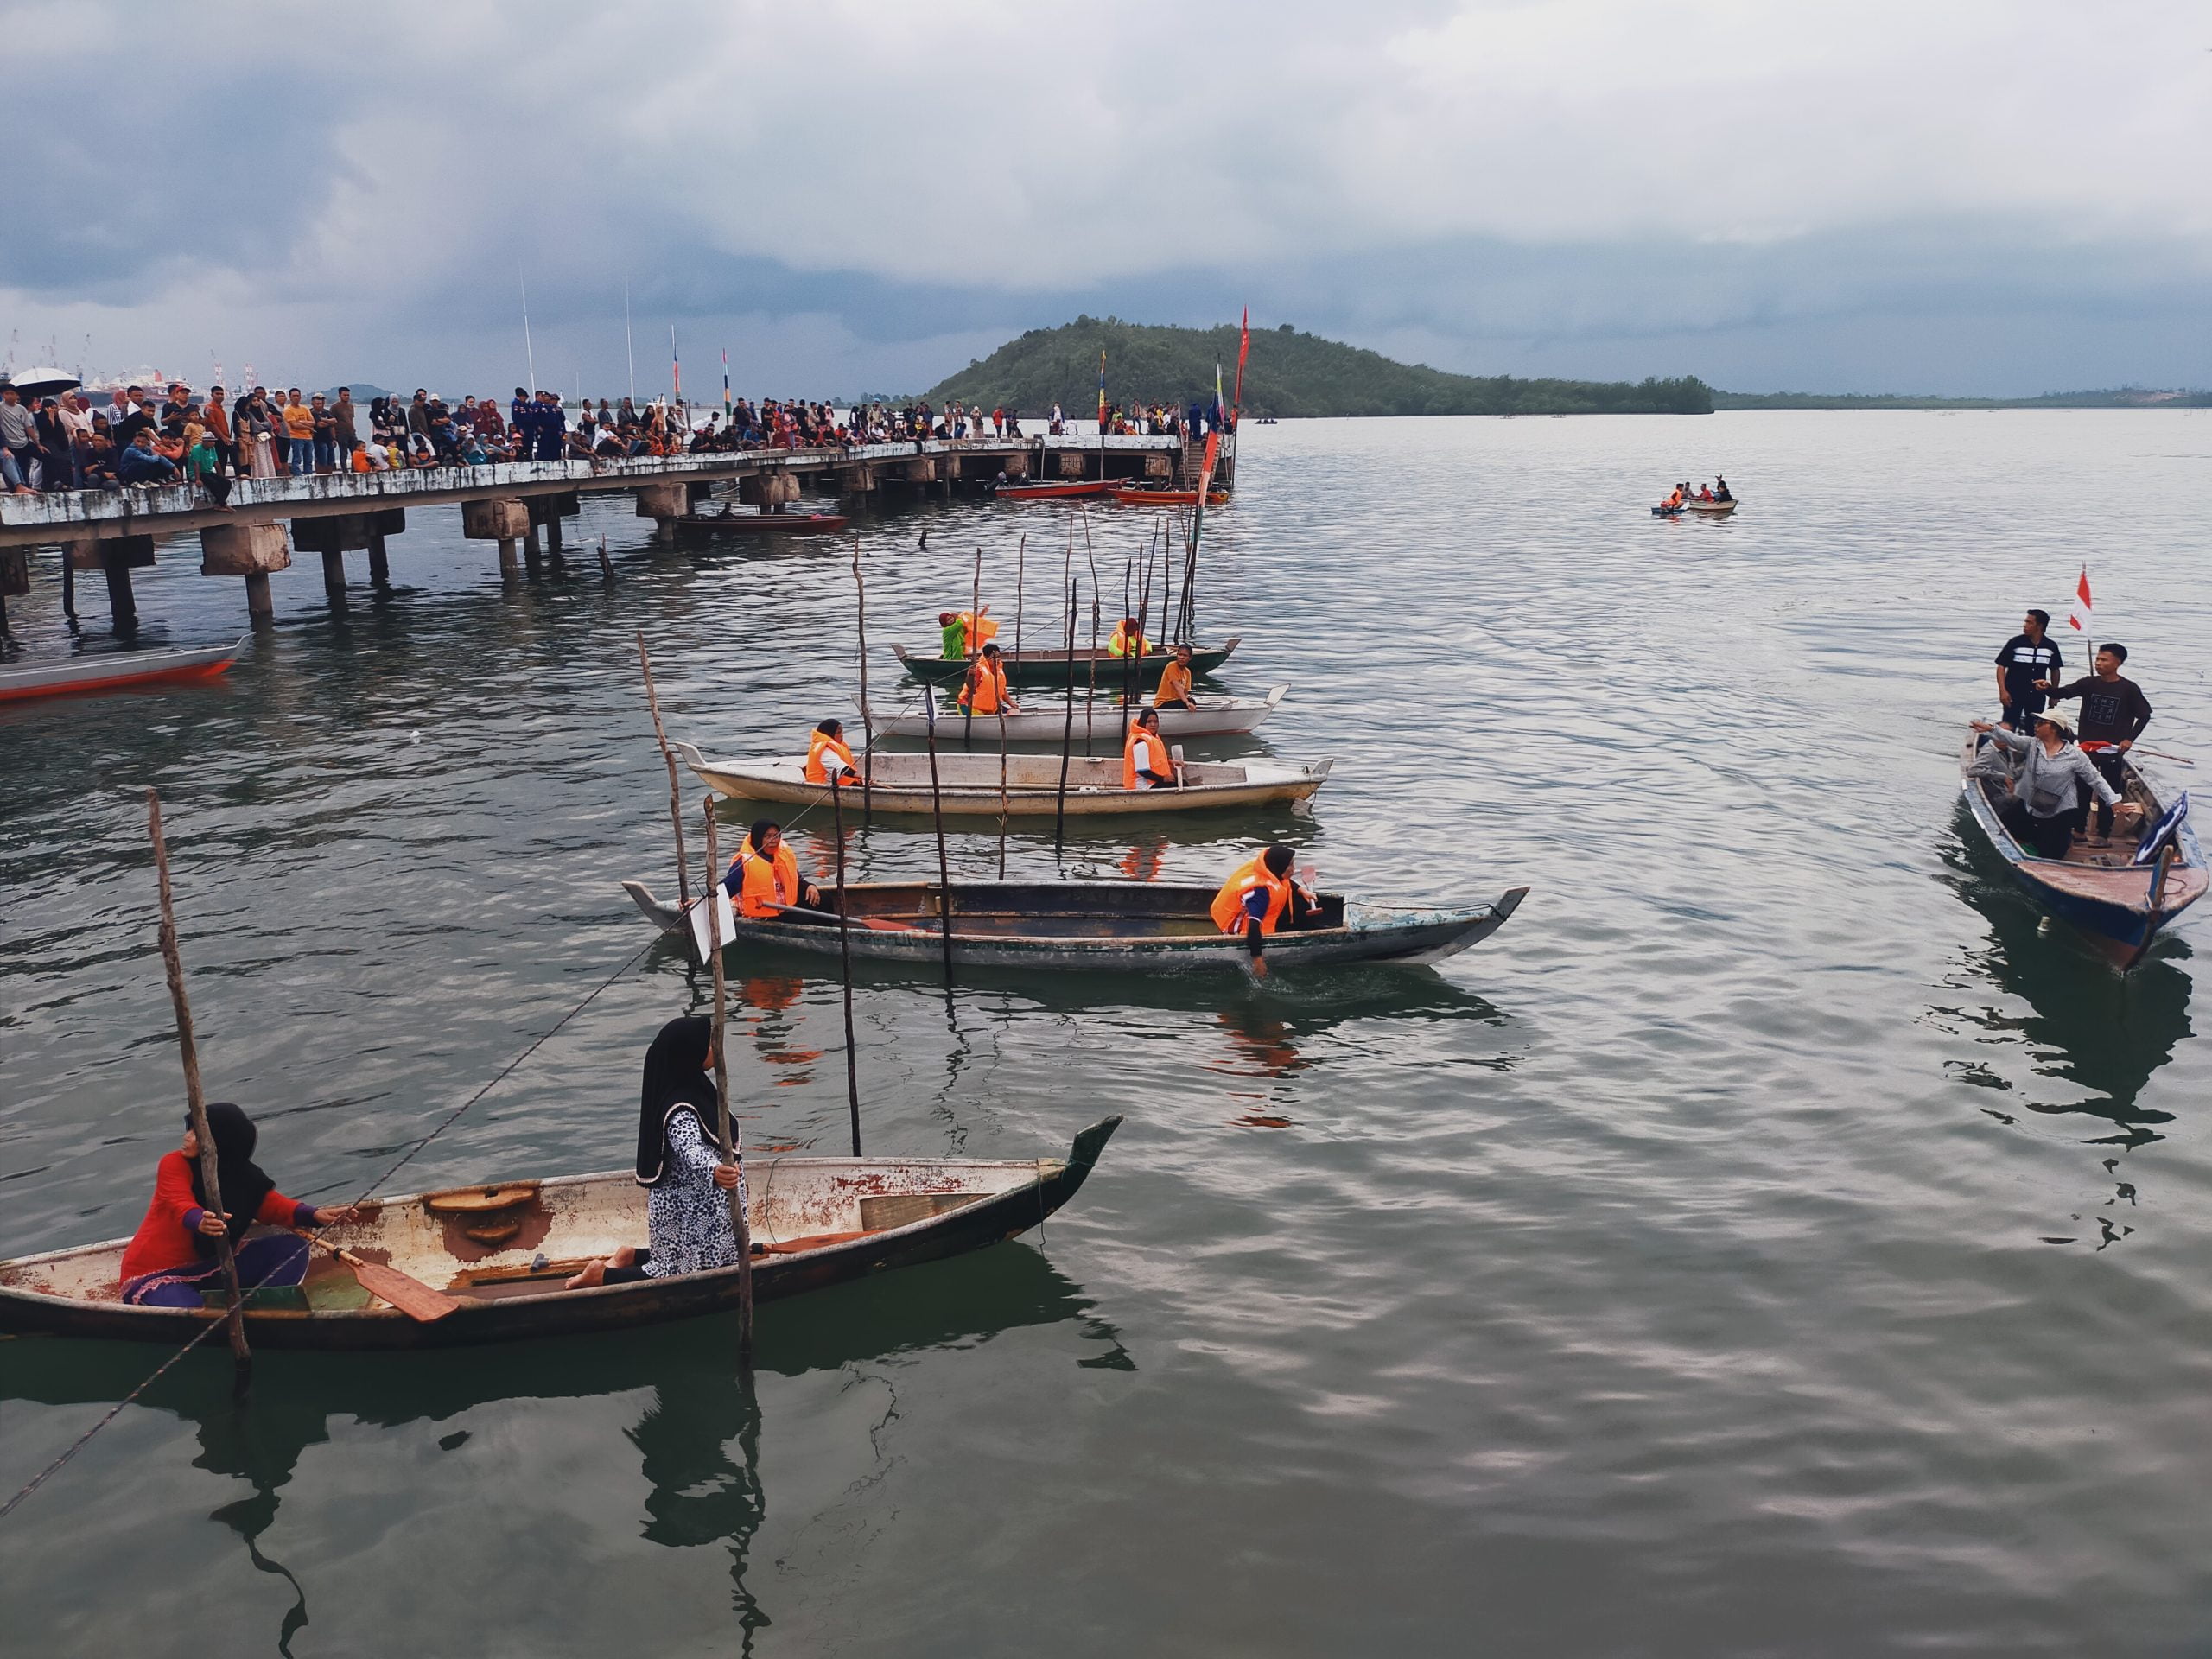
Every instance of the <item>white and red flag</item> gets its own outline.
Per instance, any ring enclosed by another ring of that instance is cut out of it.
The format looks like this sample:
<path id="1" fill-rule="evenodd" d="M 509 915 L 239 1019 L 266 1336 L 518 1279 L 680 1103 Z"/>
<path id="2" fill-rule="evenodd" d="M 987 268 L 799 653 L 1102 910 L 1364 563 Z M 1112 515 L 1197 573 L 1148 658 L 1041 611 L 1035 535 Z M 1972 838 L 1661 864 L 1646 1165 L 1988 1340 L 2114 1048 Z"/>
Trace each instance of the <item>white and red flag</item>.
<path id="1" fill-rule="evenodd" d="M 2074 605 L 2067 620 L 2071 628 L 2087 634 L 2090 632 L 2093 621 L 2093 604 L 2091 588 L 2084 565 L 2079 576 Z"/>

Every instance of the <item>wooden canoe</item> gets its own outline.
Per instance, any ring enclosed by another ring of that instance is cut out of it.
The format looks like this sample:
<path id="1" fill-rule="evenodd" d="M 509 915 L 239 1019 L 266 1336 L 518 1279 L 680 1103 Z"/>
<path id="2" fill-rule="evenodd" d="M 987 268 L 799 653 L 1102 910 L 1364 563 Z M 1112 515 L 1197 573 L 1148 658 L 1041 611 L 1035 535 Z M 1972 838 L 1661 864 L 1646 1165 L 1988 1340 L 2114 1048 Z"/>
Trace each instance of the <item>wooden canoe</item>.
<path id="1" fill-rule="evenodd" d="M 952 887 L 953 951 L 956 967 L 1157 971 L 1242 969 L 1249 957 L 1243 940 L 1220 933 L 1207 912 L 1217 890 L 1206 886 L 1138 882 L 958 883 Z M 1495 931 L 1516 910 L 1529 889 L 1516 887 L 1490 904 L 1463 907 L 1408 908 L 1370 905 L 1321 893 L 1320 925 L 1274 935 L 1263 947 L 1269 963 L 1285 968 L 1380 962 L 1433 963 L 1465 950 Z M 942 965 L 940 890 L 937 884 L 888 883 L 848 886 L 852 925 L 846 931 L 853 957 L 932 969 Z M 823 889 L 824 912 L 787 911 L 780 918 L 753 919 L 740 916 L 718 888 L 726 951 L 778 945 L 834 958 L 841 950 L 834 890 Z M 695 899 L 689 912 L 662 903 L 643 881 L 627 880 L 623 888 L 656 926 L 685 937 L 695 961 L 706 960 L 708 912 Z"/>
<path id="2" fill-rule="evenodd" d="M 1987 738 L 1970 733 L 1961 749 L 1962 797 L 1974 825 L 2017 881 L 2048 912 L 2081 929 L 2123 971 L 2140 961 L 2158 933 L 2204 893 L 2212 879 L 2202 849 L 2185 819 L 2172 836 L 2169 855 L 2147 864 L 2134 862 L 2143 834 L 2160 822 L 2166 810 L 2133 766 L 2124 766 L 2125 798 L 2143 808 L 2143 823 L 2130 832 L 2115 823 L 2109 847 L 2094 848 L 2077 839 L 2063 859 L 2044 859 L 2018 843 L 2004 825 L 1996 804 L 2002 785 L 1972 770 Z"/>
<path id="3" fill-rule="evenodd" d="M 461 1346 L 505 1340 L 621 1330 L 725 1312 L 737 1306 L 738 1268 L 569 1292 L 563 1282 L 587 1261 L 646 1241 L 646 1192 L 626 1172 L 499 1183 L 499 1208 L 482 1207 L 488 1188 L 465 1188 L 372 1201 L 359 1221 L 327 1230 L 331 1243 L 401 1270 L 463 1302 L 449 1317 L 419 1324 L 366 1294 L 344 1268 L 321 1255 L 297 1291 L 258 1292 L 245 1317 L 255 1347 L 351 1350 Z M 755 1301 L 767 1301 L 980 1249 L 1024 1232 L 1065 1204 L 1083 1184 L 1121 1120 L 1114 1116 L 1079 1133 L 1065 1160 L 1012 1160 L 852 1159 L 790 1155 L 747 1158 L 749 1228 L 762 1254 L 753 1263 Z M 222 1310 L 130 1307 L 115 1300 L 124 1239 L 0 1262 L 0 1332 L 181 1344 Z"/>
<path id="4" fill-rule="evenodd" d="M 1198 709 L 1160 710 L 1160 730 L 1167 738 L 1248 734 L 1256 730 L 1288 693 L 1288 686 L 1275 686 L 1264 699 L 1209 696 Z M 1065 701 L 1055 696 L 1048 705 L 1034 702 L 1003 717 L 1005 740 L 1011 743 L 1050 743 L 1057 748 L 1070 727 Z M 1077 739 L 1101 738 L 1118 748 L 1126 733 L 1128 715 L 1118 701 L 1118 685 L 1113 696 L 1103 693 L 1089 707 L 1079 691 L 1073 713 L 1072 729 Z M 938 741 L 964 749 L 997 746 L 1001 735 L 1000 716 L 964 716 L 956 706 L 941 706 L 936 722 Z M 884 714 L 873 712 L 874 735 L 920 740 L 929 736 L 930 721 L 925 712 Z"/>
<path id="5" fill-rule="evenodd" d="M 673 521 L 680 536 L 693 537 L 725 533 L 829 534 L 843 530 L 851 522 L 847 516 L 830 513 L 798 513 L 753 512 L 716 514 L 688 514 Z"/>
<path id="6" fill-rule="evenodd" d="M 1329 760 L 1305 766 L 1262 760 L 1226 763 L 1185 763 L 1183 788 L 1123 789 L 1119 738 L 1111 757 L 1069 756 L 1064 810 L 1071 817 L 1249 807 L 1306 799 L 1319 789 L 1333 766 Z M 941 731 L 934 790 L 926 753 L 876 752 L 868 757 L 869 803 L 874 812 L 931 816 L 939 803 L 945 815 L 998 817 L 1001 804 L 1000 755 L 953 749 Z M 700 779 L 725 798 L 828 807 L 830 789 L 805 780 L 801 755 L 711 761 L 687 741 L 672 745 Z M 1054 817 L 1060 810 L 1061 755 L 1029 753 L 1006 756 L 1005 808 L 1010 817 Z M 861 810 L 861 791 L 846 788 L 847 811 Z"/>
<path id="7" fill-rule="evenodd" d="M 1689 512 L 1714 517 L 1733 514 L 1738 502 L 1733 498 L 1725 501 L 1709 501 L 1690 497 L 1682 505 L 1684 510 Z"/>
<path id="8" fill-rule="evenodd" d="M 1014 500 L 1038 500 L 1099 496 L 1106 493 L 1110 486 L 1104 479 L 1040 483 L 1008 484 L 999 486 L 994 493 L 1001 499 Z"/>
<path id="9" fill-rule="evenodd" d="M 1198 493 L 1195 489 L 1150 489 L 1141 487 L 1120 487 L 1110 492 L 1116 502 L 1127 505 L 1192 505 L 1197 503 Z M 1209 506 L 1226 505 L 1230 499 L 1227 491 L 1214 490 L 1208 493 L 1206 501 Z"/>
<path id="10" fill-rule="evenodd" d="M 1070 653 L 1063 650 L 1027 649 L 1001 652 L 1009 686 L 1065 688 L 1068 681 Z M 1082 647 L 1072 652 L 1076 688 L 1080 693 L 1090 684 L 1094 663 L 1096 685 L 1103 690 L 1124 683 L 1129 677 L 1128 658 L 1112 655 L 1107 649 Z M 948 659 L 928 649 L 912 651 L 894 645 L 894 653 L 910 676 L 940 685 L 956 685 L 963 678 L 971 658 Z M 1241 643 L 1241 636 L 1231 636 L 1219 647 L 1193 647 L 1192 671 L 1198 676 L 1211 675 L 1222 667 Z M 1141 690 L 1156 686 L 1160 675 L 1173 658 L 1173 651 L 1155 649 L 1137 659 L 1135 678 Z"/>
<path id="11" fill-rule="evenodd" d="M 0 670 L 0 701 L 104 690 L 156 683 L 185 681 L 213 677 L 225 672 L 243 652 L 247 640 L 244 637 L 230 646 L 185 651 L 106 651 L 56 662 L 33 662 Z"/>

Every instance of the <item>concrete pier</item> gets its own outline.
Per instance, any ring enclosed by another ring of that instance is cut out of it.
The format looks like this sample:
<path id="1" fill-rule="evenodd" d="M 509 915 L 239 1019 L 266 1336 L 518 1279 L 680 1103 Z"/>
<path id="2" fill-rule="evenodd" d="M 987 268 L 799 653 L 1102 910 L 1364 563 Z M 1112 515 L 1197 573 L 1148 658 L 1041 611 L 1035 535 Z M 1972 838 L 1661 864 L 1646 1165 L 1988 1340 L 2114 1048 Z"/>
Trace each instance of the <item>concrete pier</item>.
<path id="1" fill-rule="evenodd" d="M 118 628 L 136 622 L 130 571 L 153 564 L 157 538 L 197 531 L 202 538 L 202 575 L 244 576 L 250 614 L 257 623 L 270 616 L 269 575 L 290 566 L 292 548 L 321 555 L 331 605 L 345 605 L 344 554 L 365 549 L 372 583 L 389 585 L 388 538 L 404 531 L 406 508 L 458 504 L 467 539 L 495 542 L 503 577 L 520 576 L 524 547 L 534 570 L 543 543 L 557 565 L 564 546 L 561 520 L 578 513 L 583 493 L 632 493 L 639 516 L 654 519 L 656 541 L 673 542 L 676 524 L 719 485 L 734 485 L 741 500 L 774 512 L 797 500 L 804 487 L 833 488 L 855 505 L 951 497 L 955 493 L 986 489 L 998 477 L 1119 480 L 1179 488 L 1196 486 L 1203 447 L 1176 437 L 1067 437 L 1011 442 L 925 440 L 803 451 L 758 450 L 652 458 L 530 462 L 234 480 L 228 512 L 214 509 L 194 486 L 180 485 L 0 498 L 0 597 L 10 591 L 9 555 L 35 545 L 64 546 L 70 570 L 102 570 Z M 1233 442 L 1216 470 L 1217 486 L 1233 481 Z"/>

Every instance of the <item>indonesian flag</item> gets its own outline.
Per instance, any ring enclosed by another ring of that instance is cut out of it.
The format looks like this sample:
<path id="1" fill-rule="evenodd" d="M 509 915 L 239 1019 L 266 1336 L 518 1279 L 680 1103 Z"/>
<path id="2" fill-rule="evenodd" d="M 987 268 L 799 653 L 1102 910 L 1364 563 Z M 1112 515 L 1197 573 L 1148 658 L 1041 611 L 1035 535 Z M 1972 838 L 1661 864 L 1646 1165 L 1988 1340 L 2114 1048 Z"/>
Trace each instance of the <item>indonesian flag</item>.
<path id="1" fill-rule="evenodd" d="M 2091 589 L 2084 565 L 2079 577 L 2074 606 L 2069 615 L 2069 626 L 2077 631 L 2088 634 L 2093 622 L 2093 604 Z"/>
<path id="2" fill-rule="evenodd" d="M 1241 395 L 1249 345 L 1249 309 L 1248 306 L 1243 312 L 1240 330 L 1240 340 L 1234 394 L 1231 406 L 1232 418 L 1241 409 Z"/>

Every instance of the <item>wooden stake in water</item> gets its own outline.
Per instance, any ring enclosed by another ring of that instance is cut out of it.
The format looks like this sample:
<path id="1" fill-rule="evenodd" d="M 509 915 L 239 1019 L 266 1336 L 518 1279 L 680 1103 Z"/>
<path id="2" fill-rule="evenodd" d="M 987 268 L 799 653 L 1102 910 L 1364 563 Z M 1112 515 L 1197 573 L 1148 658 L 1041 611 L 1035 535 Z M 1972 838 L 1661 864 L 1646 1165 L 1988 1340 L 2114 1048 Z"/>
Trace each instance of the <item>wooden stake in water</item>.
<path id="1" fill-rule="evenodd" d="M 742 1161 L 736 1151 L 730 1108 L 726 1039 L 727 1001 L 721 927 L 719 861 L 714 798 L 711 791 L 702 798 L 711 880 L 705 896 L 714 996 L 713 1033 L 715 1078 L 718 1096 L 717 1135 L 721 1161 L 738 1164 L 741 1173 L 739 1185 L 727 1193 L 739 1261 L 740 1362 L 749 1370 L 753 1356 L 753 1299 L 747 1193 Z"/>
<path id="2" fill-rule="evenodd" d="M 1067 588 L 1067 607 L 1065 629 L 1067 666 L 1062 757 L 1056 801 L 1056 855 L 1064 845 L 1065 810 L 1071 753 L 1075 681 L 1075 647 L 1078 591 L 1071 581 Z"/>
<path id="3" fill-rule="evenodd" d="M 861 571 L 860 538 L 855 536 L 851 567 L 856 587 L 856 625 L 859 645 L 859 679 L 866 748 L 865 753 L 870 764 L 873 760 L 872 709 L 869 706 L 865 627 L 865 586 Z M 862 765 L 863 822 L 872 821 L 872 790 L 869 779 L 869 765 Z"/>
<path id="4" fill-rule="evenodd" d="M 845 837 L 842 813 L 842 786 L 833 780 L 831 792 L 836 850 L 836 873 L 845 1040 L 852 1154 L 855 1159 L 861 1155 L 861 1119 L 857 1084 L 855 1037 L 847 893 Z"/>
<path id="5" fill-rule="evenodd" d="M 671 816 L 674 830 L 680 906 L 687 911 L 690 906 L 688 859 L 685 849 L 679 779 L 677 765 L 663 725 L 644 633 L 640 629 L 637 633 L 637 643 L 652 720 L 669 778 Z M 709 882 L 717 878 L 718 873 L 714 869 L 710 849 Z"/>
<path id="6" fill-rule="evenodd" d="M 207 1114 L 174 912 L 171 882 L 157 791 L 148 788 L 149 832 L 153 847 L 159 893 L 159 942 L 175 1018 L 190 1120 L 197 1141 L 205 1209 L 226 1216 L 219 1181 L 219 1159 Z M 234 1394 L 243 1397 L 251 1382 L 251 1358 L 243 1324 L 242 1293 L 230 1230 L 226 1226 L 217 1240 L 218 1258 L 226 1294 L 228 1338 L 234 1360 Z"/>
<path id="7" fill-rule="evenodd" d="M 928 757 L 932 793 L 932 811 L 940 870 L 940 903 L 944 971 L 949 997 L 953 979 L 952 957 L 952 896 L 950 890 L 949 863 L 943 819 L 936 734 L 937 719 L 931 683 L 925 680 L 923 689 L 926 721 Z"/>

